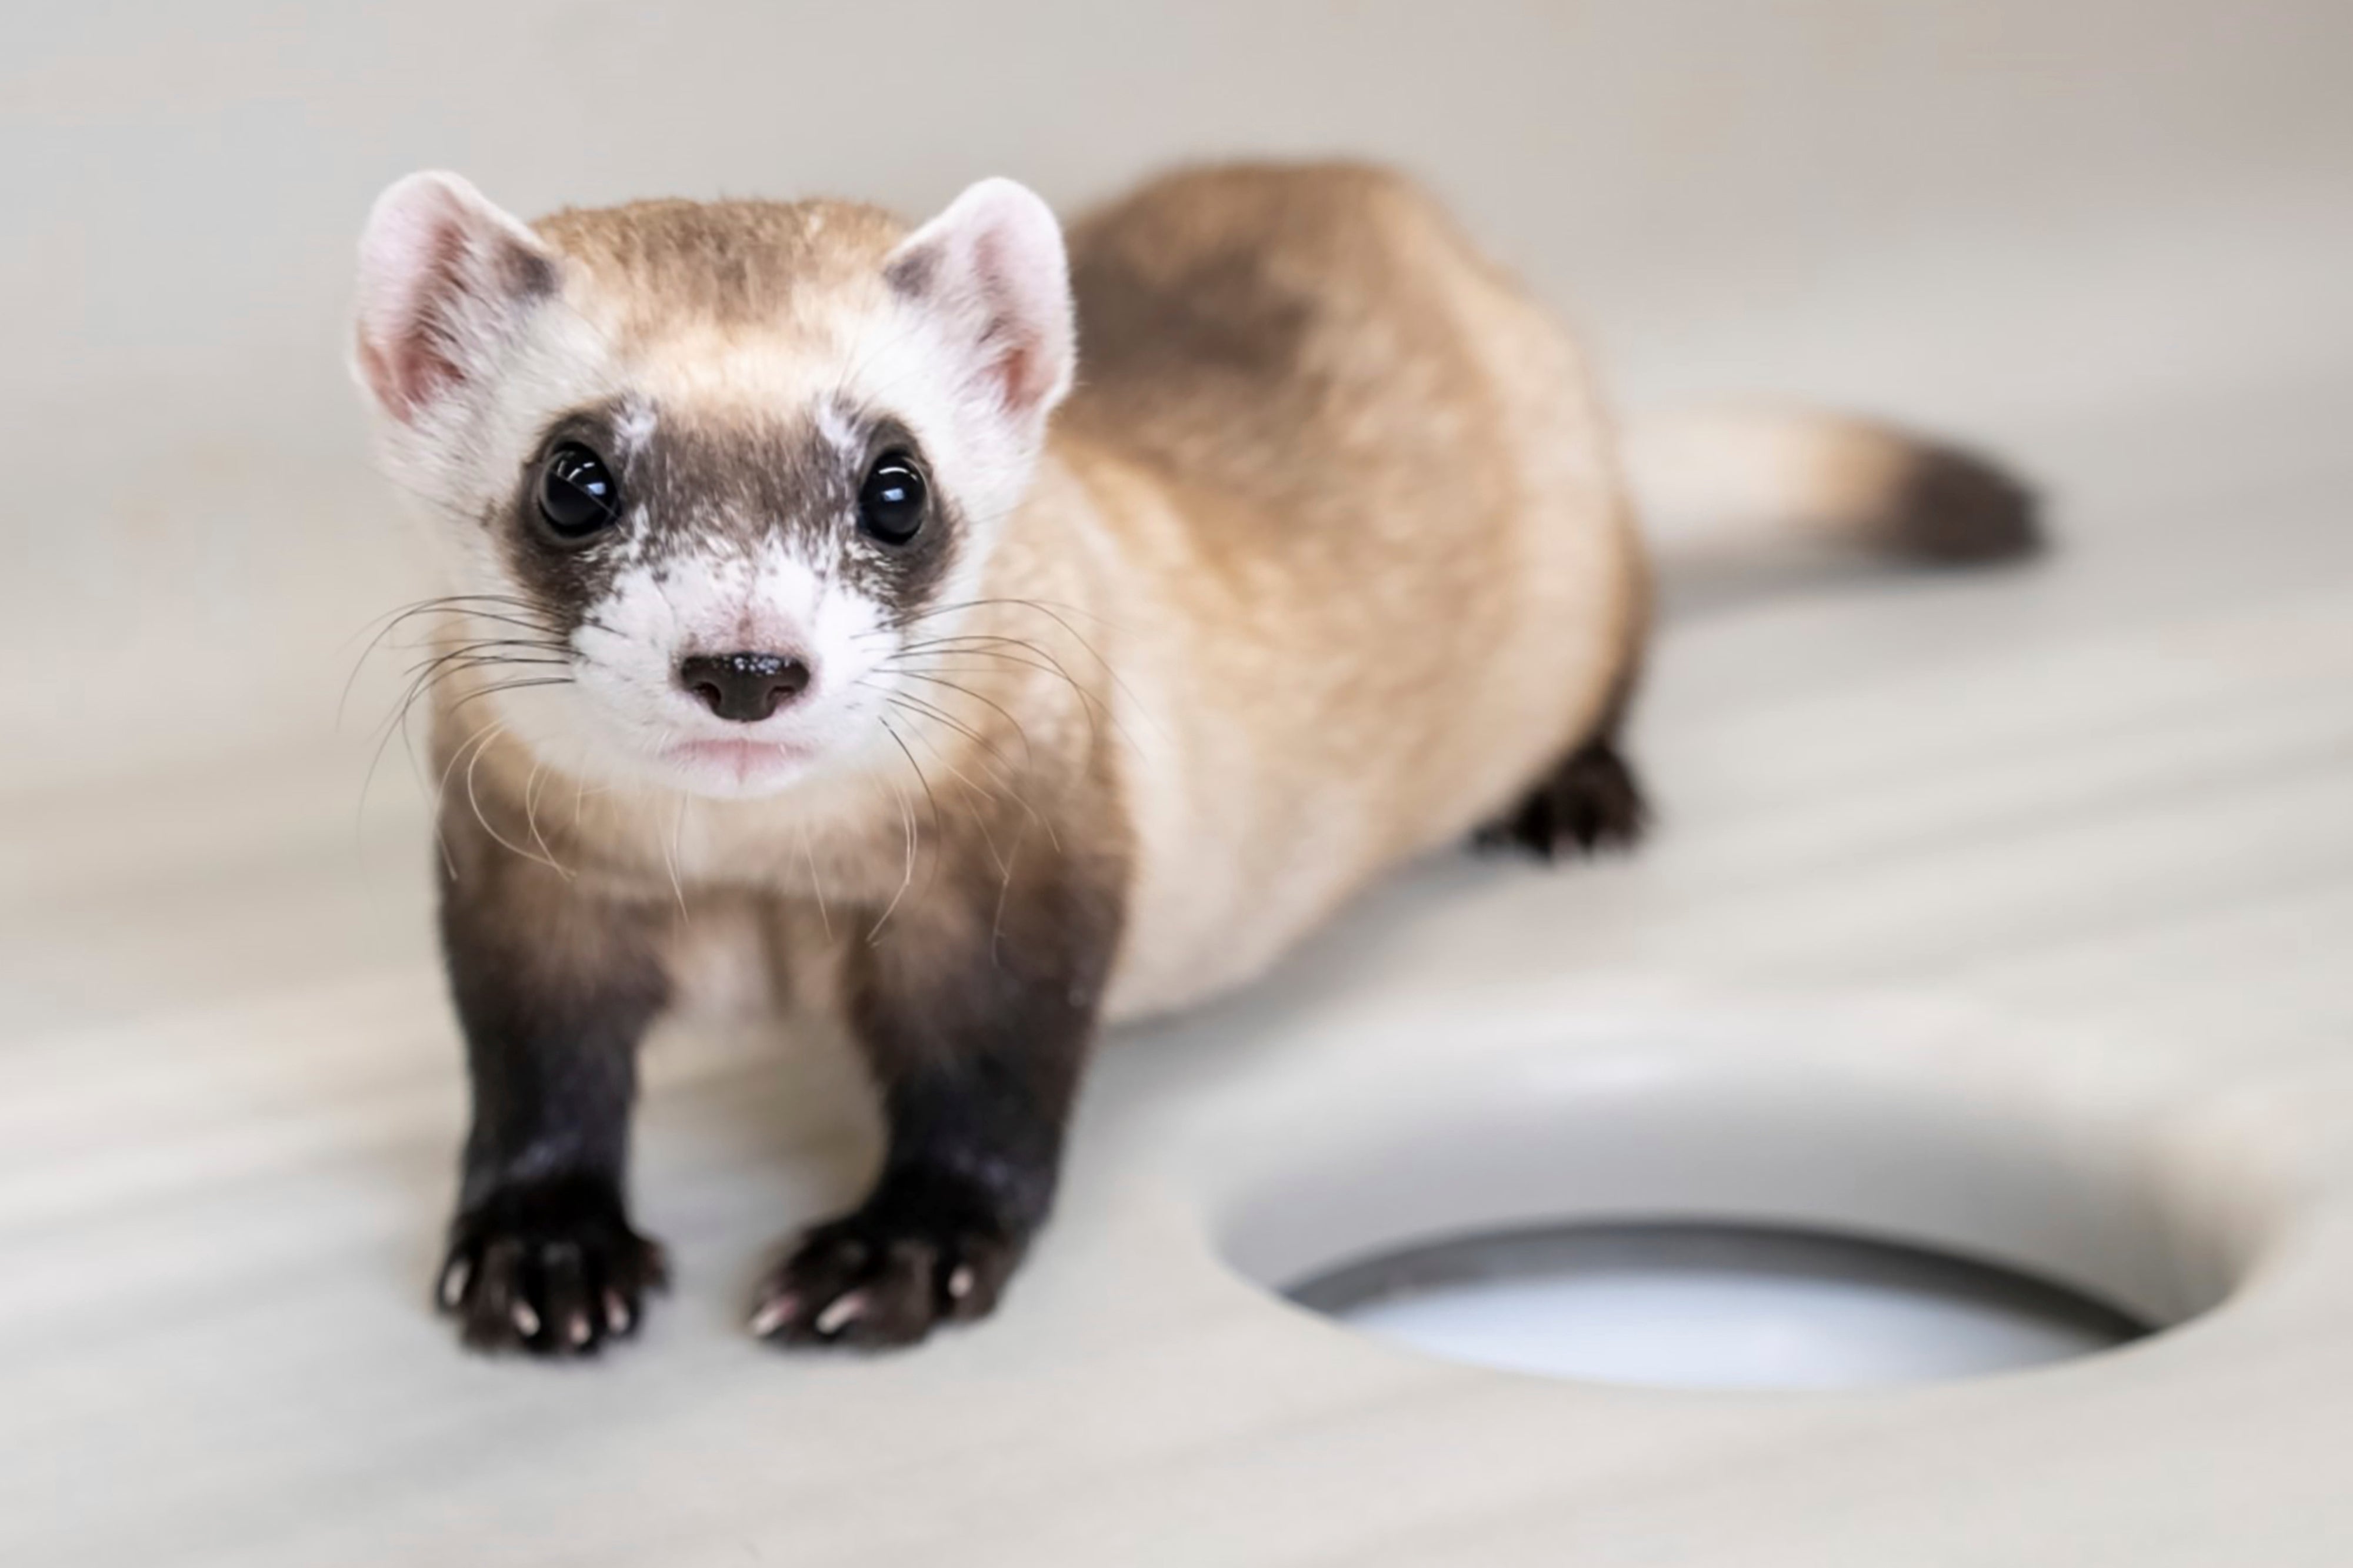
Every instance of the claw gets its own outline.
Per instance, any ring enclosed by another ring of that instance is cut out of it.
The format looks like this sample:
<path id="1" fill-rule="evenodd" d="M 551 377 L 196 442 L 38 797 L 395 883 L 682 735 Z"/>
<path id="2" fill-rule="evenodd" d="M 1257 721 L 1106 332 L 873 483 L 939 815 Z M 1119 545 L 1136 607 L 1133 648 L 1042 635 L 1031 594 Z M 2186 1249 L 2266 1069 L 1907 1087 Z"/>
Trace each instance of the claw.
<path id="1" fill-rule="evenodd" d="M 748 1325 L 750 1331 L 755 1338 L 766 1339 L 787 1321 L 797 1305 L 797 1298 L 789 1293 L 783 1293 L 773 1298 L 758 1308 Z"/>
<path id="2" fill-rule="evenodd" d="M 443 1274 L 438 1293 L 440 1301 L 444 1308 L 454 1310 L 462 1303 L 471 1277 L 472 1266 L 470 1259 L 461 1256 L 451 1260 Z"/>
<path id="3" fill-rule="evenodd" d="M 834 1300 L 817 1318 L 813 1325 L 818 1334 L 829 1337 L 856 1319 L 869 1304 L 869 1293 L 861 1289 L 848 1292 Z"/>
<path id="4" fill-rule="evenodd" d="M 528 1301 L 519 1300 L 513 1303 L 511 1314 L 512 1321 L 518 1333 L 525 1339 L 536 1337 L 542 1325 L 538 1313 Z"/>

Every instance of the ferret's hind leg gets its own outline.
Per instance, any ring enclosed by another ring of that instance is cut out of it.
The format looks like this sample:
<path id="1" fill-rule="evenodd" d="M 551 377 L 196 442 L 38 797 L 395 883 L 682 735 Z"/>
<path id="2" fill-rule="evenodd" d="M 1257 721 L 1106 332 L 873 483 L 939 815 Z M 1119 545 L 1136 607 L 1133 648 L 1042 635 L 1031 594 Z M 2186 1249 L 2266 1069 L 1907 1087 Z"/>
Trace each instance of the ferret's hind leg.
<path id="1" fill-rule="evenodd" d="M 1473 843 L 1483 850 L 1518 849 L 1554 862 L 1573 854 L 1591 855 L 1633 848 L 1650 823 L 1650 813 L 1639 783 L 1612 733 L 1605 732 L 1579 744 L 1531 788 L 1517 806 L 1479 830 Z"/>

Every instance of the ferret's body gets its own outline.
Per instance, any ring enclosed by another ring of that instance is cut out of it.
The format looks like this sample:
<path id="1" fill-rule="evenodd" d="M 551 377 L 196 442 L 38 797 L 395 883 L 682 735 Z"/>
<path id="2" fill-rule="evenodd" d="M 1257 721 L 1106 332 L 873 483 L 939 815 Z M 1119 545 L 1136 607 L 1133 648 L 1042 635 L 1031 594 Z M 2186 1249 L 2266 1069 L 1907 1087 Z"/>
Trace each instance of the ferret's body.
<path id="1" fill-rule="evenodd" d="M 1086 372 L 1060 419 L 1070 467 L 1095 489 L 1105 657 L 1125 686 L 1121 778 L 1134 843 L 1128 936 L 1112 992 L 1114 1011 L 1180 1005 L 1256 973 L 1368 878 L 1402 858 L 1463 837 L 1517 801 L 1546 769 L 1604 730 L 1631 679 L 1646 616 L 1643 570 L 1603 419 L 1567 335 L 1471 247 L 1419 190 L 1377 171 L 1259 169 L 1187 175 L 1159 183 L 1073 232 L 1073 268 Z"/>
<path id="2" fill-rule="evenodd" d="M 814 903 L 923 899 L 925 839 L 1003 811 L 979 796 L 1052 800 L 1055 837 L 1124 862 L 1125 922 L 1105 1007 L 1113 1018 L 1185 1005 L 1257 973 L 1371 876 L 1404 857 L 1467 836 L 1600 726 L 1632 676 L 1646 614 L 1641 563 L 1603 419 L 1567 335 L 1474 250 L 1414 186 L 1377 170 L 1327 167 L 1224 170 L 1166 179 L 1073 230 L 1070 244 L 1084 372 L 1060 412 L 1028 497 L 947 635 L 1007 639 L 938 657 L 956 682 L 912 694 L 943 716 L 899 715 L 920 781 L 894 747 L 877 751 L 878 773 L 746 801 L 679 800 L 659 790 L 575 803 L 543 775 L 531 823 L 555 858 L 625 877 L 645 897 L 721 884 Z M 518 800 L 540 759 L 493 745 L 473 767 L 477 797 L 491 780 Z M 451 752 L 480 729 L 464 679 L 439 687 Z M 1046 834 L 1015 805 L 1002 847 Z M 1100 797 L 1075 801 L 1064 778 L 1092 772 Z M 904 826 L 911 812 L 920 832 L 911 877 Z M 671 208 L 619 216 L 658 224 Z"/>
<path id="3" fill-rule="evenodd" d="M 792 1340 L 897 1342 L 987 1309 L 1048 1206 L 1070 1093 L 1098 1021 L 1186 1005 L 1252 977 L 1384 868 L 1490 825 L 1543 849 L 1631 837 L 1641 805 L 1614 742 L 1647 628 L 1648 585 L 1612 437 L 1568 337 L 1405 181 L 1370 169 L 1330 167 L 1203 171 L 1162 180 L 1071 231 L 1067 279 L 1051 222 L 1018 187 L 981 187 L 913 236 L 871 208 L 670 203 L 560 216 L 528 232 L 450 180 L 388 193 L 364 252 L 361 360 L 396 473 L 440 516 L 467 600 L 452 600 L 436 700 L 445 799 L 445 942 L 475 1070 L 477 1120 L 444 1296 L 477 1342 L 578 1350 L 632 1326 L 659 1256 L 628 1228 L 619 1194 L 635 1037 L 664 999 L 676 912 L 718 892 L 789 908 L 788 929 L 832 947 L 891 1121 L 892 1154 L 866 1205 L 807 1237 L 763 1289 L 754 1328 Z M 1861 440 L 1871 493 L 1841 500 L 1858 524 L 1885 523 L 1914 482 L 1954 468 L 1884 434 Z M 886 485 L 913 466 L 922 510 Z"/>

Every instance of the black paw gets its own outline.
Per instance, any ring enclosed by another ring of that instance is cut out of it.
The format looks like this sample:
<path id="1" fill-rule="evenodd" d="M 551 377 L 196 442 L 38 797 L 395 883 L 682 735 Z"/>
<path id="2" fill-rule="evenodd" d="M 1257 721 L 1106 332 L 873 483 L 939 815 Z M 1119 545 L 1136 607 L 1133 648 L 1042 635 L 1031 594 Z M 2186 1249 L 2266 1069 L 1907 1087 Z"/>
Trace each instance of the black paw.
<path id="1" fill-rule="evenodd" d="M 641 1321 L 646 1295 L 667 1283 L 662 1248 L 629 1227 L 619 1194 L 603 1182 L 571 1180 L 506 1188 L 457 1218 L 435 1295 L 441 1310 L 459 1319 L 464 1342 L 484 1351 L 521 1350 L 543 1355 L 594 1354 L 606 1341 L 632 1335 Z"/>
<path id="2" fill-rule="evenodd" d="M 976 1320 L 991 1311 L 1027 1246 L 1027 1229 L 999 1220 L 987 1194 L 952 1176 L 887 1182 L 859 1211 L 806 1232 L 754 1293 L 750 1326 L 754 1336 L 776 1343 L 843 1345 L 869 1349 L 913 1344 L 941 1322 Z"/>
<path id="3" fill-rule="evenodd" d="M 1609 742 L 1594 742 L 1581 747 L 1535 788 L 1512 815 L 1481 830 L 1475 840 L 1482 848 L 1521 848 L 1552 861 L 1573 852 L 1588 853 L 1629 848 L 1638 842 L 1648 824 L 1650 814 L 1630 767 Z"/>

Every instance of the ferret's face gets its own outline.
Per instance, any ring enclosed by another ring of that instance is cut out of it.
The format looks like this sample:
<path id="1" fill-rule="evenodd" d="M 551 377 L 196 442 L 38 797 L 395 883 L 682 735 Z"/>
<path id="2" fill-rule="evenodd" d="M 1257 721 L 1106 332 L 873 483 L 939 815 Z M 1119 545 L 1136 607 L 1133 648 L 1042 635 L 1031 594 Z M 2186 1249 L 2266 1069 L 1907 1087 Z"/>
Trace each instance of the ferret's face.
<path id="1" fill-rule="evenodd" d="M 555 769 L 586 780 L 731 796 L 774 794 L 821 772 L 865 766 L 894 749 L 888 700 L 913 678 L 900 664 L 911 643 L 940 633 L 976 592 L 982 561 L 1029 479 L 1049 414 L 1071 376 L 1071 321 L 1059 232 L 1037 198 L 1001 181 L 981 184 L 912 237 L 863 207 L 664 205 L 557 216 L 533 233 L 448 175 L 404 180 L 380 201 L 363 245 L 358 370 L 385 418 L 382 451 L 395 479 L 424 501 L 459 595 L 451 609 L 467 689 L 458 727 L 501 726 Z"/>
<path id="2" fill-rule="evenodd" d="M 826 763 L 855 763 L 869 745 L 889 746 L 887 698 L 907 679 L 899 664 L 906 645 L 972 594 L 969 580 L 994 531 L 967 510 L 968 491 L 899 410 L 819 390 L 801 407 L 784 395 L 750 408 L 638 389 L 549 414 L 516 459 L 487 473 L 481 506 L 459 521 L 463 588 L 538 629 L 491 623 L 495 635 L 537 637 L 562 647 L 567 666 L 515 666 L 515 682 L 560 674 L 562 683 L 489 691 L 486 713 L 460 712 L 463 727 L 497 720 L 565 771 L 732 796 L 781 789 Z M 499 666 L 482 665 L 487 686 L 501 686 Z"/>

